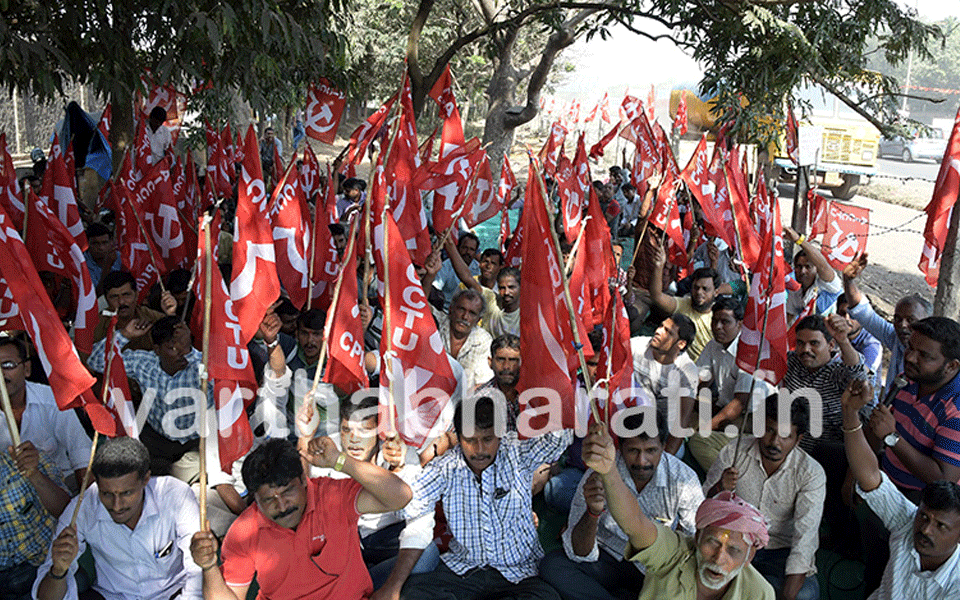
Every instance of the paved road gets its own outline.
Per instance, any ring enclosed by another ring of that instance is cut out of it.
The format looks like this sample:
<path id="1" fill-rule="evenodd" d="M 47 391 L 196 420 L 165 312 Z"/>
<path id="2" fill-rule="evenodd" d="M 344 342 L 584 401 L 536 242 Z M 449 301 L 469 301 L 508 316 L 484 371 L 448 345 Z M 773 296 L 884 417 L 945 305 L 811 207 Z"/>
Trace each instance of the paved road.
<path id="1" fill-rule="evenodd" d="M 927 160 L 920 162 L 905 163 L 897 159 L 887 158 L 880 158 L 877 167 L 879 175 L 886 175 L 898 177 L 909 177 L 925 179 L 935 181 L 939 170 L 939 162 Z"/>

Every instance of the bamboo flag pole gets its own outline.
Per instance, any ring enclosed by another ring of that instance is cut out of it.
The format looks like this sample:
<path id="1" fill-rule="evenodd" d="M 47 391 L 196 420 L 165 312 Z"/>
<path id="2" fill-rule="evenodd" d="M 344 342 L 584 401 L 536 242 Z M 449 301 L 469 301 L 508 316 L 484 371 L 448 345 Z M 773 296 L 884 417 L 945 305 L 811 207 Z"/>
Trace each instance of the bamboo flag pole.
<path id="1" fill-rule="evenodd" d="M 592 378 L 589 373 L 583 352 L 570 292 L 568 279 L 565 272 L 560 272 L 561 279 L 564 291 L 564 298 L 567 308 L 575 346 L 577 352 L 586 389 L 592 390 L 593 386 Z M 534 168 L 530 171 L 537 171 L 531 174 L 536 178 L 548 216 L 551 212 L 548 198 L 542 178 L 536 168 L 536 162 L 528 149 L 529 158 Z M 548 227 L 558 259 L 562 256 L 560 249 L 559 240 L 551 219 Z M 590 403 L 591 412 L 596 422 L 602 422 L 596 405 L 591 398 Z"/>
<path id="2" fill-rule="evenodd" d="M 22 239 L 26 242 L 28 231 L 28 224 L 30 211 L 30 207 L 33 202 L 33 196 L 34 196 L 28 182 L 25 188 L 23 196 L 24 196 L 24 216 L 22 232 Z"/>
<path id="3" fill-rule="evenodd" d="M 610 333 L 610 340 L 607 359 L 607 392 L 608 390 L 607 402 L 604 411 L 604 415 L 606 424 L 609 430 L 610 418 L 610 406 L 612 393 L 613 355 L 614 343 L 616 336 L 616 322 L 617 324 L 616 302 L 618 294 L 614 293 L 611 298 L 611 307 L 612 317 Z"/>
<path id="4" fill-rule="evenodd" d="M 323 338 L 312 387 L 309 395 L 313 396 L 319 385 L 322 370 L 328 351 L 333 322 L 333 318 L 338 304 L 342 284 L 345 277 L 355 277 L 355 269 L 349 269 L 345 262 L 341 269 L 333 291 L 330 308 L 327 312 Z M 355 218 L 351 226 L 350 236 L 345 255 L 348 258 L 354 251 L 356 243 L 356 236 L 357 222 Z"/>
<path id="5" fill-rule="evenodd" d="M 586 221 L 592 218 L 588 215 L 581 221 L 581 228 L 574 243 L 567 261 L 564 267 L 564 273 L 569 273 L 575 260 L 575 258 L 583 240 L 586 228 Z"/>
<path id="6" fill-rule="evenodd" d="M 388 196 L 385 200 L 382 218 L 384 233 L 383 251 L 382 255 L 384 268 L 384 327 L 382 331 L 386 334 L 386 351 L 384 355 L 385 365 L 388 370 L 388 412 L 390 416 L 390 426 L 387 437 L 392 438 L 397 435 L 394 393 L 394 380 L 392 340 L 391 309 L 389 243 L 389 227 L 386 222 L 388 215 L 390 200 Z"/>
<path id="7" fill-rule="evenodd" d="M 0 376 L 0 397 L 2 397 L 3 407 L 11 438 L 14 448 L 18 448 L 21 442 L 18 428 L 6 385 L 4 377 Z"/>
<path id="8" fill-rule="evenodd" d="M 207 427 L 207 397 L 209 382 L 208 373 L 210 341 L 210 322 L 212 310 L 212 261 L 210 223 L 211 219 L 208 215 L 202 222 L 201 228 L 204 236 L 205 252 L 204 277 L 204 303 L 202 348 L 201 396 L 199 414 L 199 493 L 200 525 L 202 530 L 208 530 L 206 503 L 207 491 L 207 467 L 206 463 Z"/>

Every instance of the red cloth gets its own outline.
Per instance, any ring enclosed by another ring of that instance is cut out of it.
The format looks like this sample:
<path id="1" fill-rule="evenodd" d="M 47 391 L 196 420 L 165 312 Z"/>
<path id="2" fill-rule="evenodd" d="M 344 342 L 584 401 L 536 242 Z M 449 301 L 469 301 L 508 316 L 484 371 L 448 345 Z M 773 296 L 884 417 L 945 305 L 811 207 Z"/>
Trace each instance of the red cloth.
<path id="1" fill-rule="evenodd" d="M 769 541 L 766 519 L 755 507 L 728 491 L 723 491 L 715 496 L 707 499 L 702 502 L 696 513 L 696 527 L 699 531 L 711 526 L 742 533 L 745 541 L 759 548 L 763 548 Z"/>
<path id="2" fill-rule="evenodd" d="M 249 585 L 255 573 L 260 589 L 257 599 L 283 600 L 300 598 L 348 600 L 367 598 L 373 591 L 372 583 L 361 555 L 356 504 L 361 485 L 353 479 L 322 478 L 308 480 L 306 506 L 303 516 L 296 530 L 281 527 L 261 513 L 256 503 L 247 508 L 232 525 L 223 542 L 222 553 L 224 578 L 228 585 L 239 587 Z"/>

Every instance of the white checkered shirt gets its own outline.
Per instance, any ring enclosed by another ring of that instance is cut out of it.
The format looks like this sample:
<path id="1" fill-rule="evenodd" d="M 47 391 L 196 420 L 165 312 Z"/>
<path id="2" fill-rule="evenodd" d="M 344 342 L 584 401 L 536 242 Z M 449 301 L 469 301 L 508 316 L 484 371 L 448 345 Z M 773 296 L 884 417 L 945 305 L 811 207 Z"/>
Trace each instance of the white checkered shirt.
<path id="1" fill-rule="evenodd" d="M 516 433 L 508 431 L 502 439 L 494 461 L 477 477 L 467 464 L 459 446 L 451 450 L 427 465 L 413 486 L 413 499 L 404 510 L 409 529 L 414 521 L 432 531 L 432 519 L 417 519 L 425 515 L 432 515 L 437 501 L 443 500 L 444 511 L 453 539 L 442 559 L 449 568 L 461 576 L 472 569 L 488 566 L 497 570 L 508 580 L 514 583 L 535 575 L 543 552 L 533 520 L 532 503 L 532 479 L 534 471 L 542 464 L 556 461 L 573 439 L 571 430 L 551 433 L 532 439 L 518 440 Z"/>

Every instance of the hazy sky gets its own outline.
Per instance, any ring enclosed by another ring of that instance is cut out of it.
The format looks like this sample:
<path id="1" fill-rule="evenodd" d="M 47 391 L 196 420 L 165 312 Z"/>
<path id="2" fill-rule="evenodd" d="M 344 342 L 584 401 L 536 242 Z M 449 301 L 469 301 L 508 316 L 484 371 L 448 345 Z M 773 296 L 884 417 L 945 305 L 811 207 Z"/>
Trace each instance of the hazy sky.
<path id="1" fill-rule="evenodd" d="M 567 74 L 556 90 L 557 99 L 567 101 L 572 98 L 580 98 L 585 104 L 594 102 L 607 91 L 616 106 L 628 87 L 645 101 L 651 84 L 656 86 L 659 101 L 665 102 L 670 89 L 682 84 L 695 84 L 701 77 L 700 69 L 693 60 L 671 42 L 663 40 L 656 43 L 622 28 L 617 28 L 606 42 L 596 37 L 588 43 L 581 40 L 561 56 L 561 60 L 577 64 L 576 71 Z M 938 20 L 951 15 L 960 17 L 960 0 L 902 0 L 901 4 L 915 6 L 922 17 L 931 20 Z M 639 22 L 635 25 L 656 34 L 665 30 L 657 24 Z"/>

